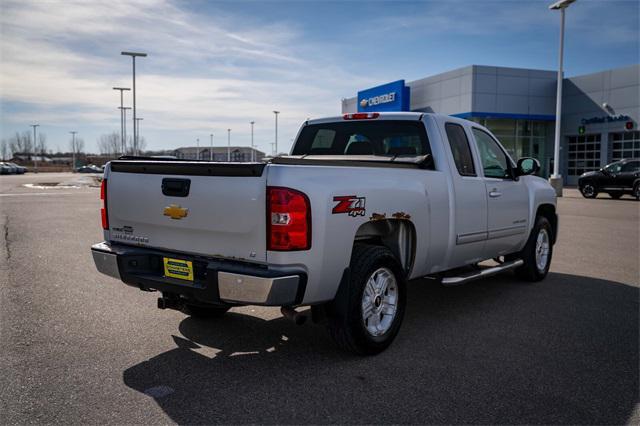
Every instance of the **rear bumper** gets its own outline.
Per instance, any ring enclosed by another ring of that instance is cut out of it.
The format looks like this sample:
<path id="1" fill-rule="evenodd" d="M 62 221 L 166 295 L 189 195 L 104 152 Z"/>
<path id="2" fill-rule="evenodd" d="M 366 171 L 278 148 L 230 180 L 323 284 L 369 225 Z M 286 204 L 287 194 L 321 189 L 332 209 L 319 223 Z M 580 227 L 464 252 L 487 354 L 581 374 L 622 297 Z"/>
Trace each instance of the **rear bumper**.
<path id="1" fill-rule="evenodd" d="M 99 272 L 121 280 L 126 284 L 145 290 L 155 290 L 180 296 L 195 302 L 210 304 L 225 304 L 279 306 L 292 306 L 300 304 L 303 300 L 307 279 L 306 272 L 296 269 L 271 267 L 236 261 L 223 260 L 132 246 L 102 242 L 91 246 L 93 258 Z M 187 281 L 164 277 L 163 257 L 169 257 L 192 261 L 194 269 L 194 281 Z"/>

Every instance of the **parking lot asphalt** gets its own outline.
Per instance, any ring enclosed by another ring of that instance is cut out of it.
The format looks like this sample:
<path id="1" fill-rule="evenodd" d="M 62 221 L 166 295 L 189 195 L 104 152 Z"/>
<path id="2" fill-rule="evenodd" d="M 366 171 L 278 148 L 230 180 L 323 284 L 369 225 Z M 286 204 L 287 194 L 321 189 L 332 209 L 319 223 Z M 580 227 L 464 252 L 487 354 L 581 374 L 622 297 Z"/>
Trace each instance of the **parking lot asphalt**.
<path id="1" fill-rule="evenodd" d="M 155 293 L 140 292 L 96 272 L 89 250 L 90 245 L 101 240 L 98 188 L 80 186 L 75 188 L 26 188 L 23 184 L 62 181 L 71 174 L 29 175 L 0 177 L 0 422 L 4 424 L 49 423 L 81 424 L 168 423 L 311 423 L 638 424 L 639 270 L 639 203 L 629 198 L 585 200 L 573 189 L 559 200 L 560 230 L 550 274 L 542 283 L 521 283 L 511 273 L 458 287 L 443 287 L 425 279 L 410 282 L 407 314 L 398 338 L 388 350 L 376 357 L 362 358 L 340 353 L 320 325 L 296 326 L 282 318 L 276 308 L 236 307 L 220 320 L 194 320 L 178 312 L 157 310 Z"/>

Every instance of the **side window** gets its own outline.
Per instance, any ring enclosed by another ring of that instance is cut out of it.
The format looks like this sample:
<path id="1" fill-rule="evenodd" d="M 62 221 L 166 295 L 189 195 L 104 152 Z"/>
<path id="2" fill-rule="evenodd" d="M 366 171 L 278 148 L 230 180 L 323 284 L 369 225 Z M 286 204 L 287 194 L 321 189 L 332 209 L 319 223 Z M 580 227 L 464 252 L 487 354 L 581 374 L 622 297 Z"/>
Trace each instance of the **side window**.
<path id="1" fill-rule="evenodd" d="M 446 123 L 445 126 L 446 131 L 456 167 L 461 176 L 476 176 L 475 169 L 471 152 L 468 139 L 463 127 L 457 124 L 451 123 Z"/>
<path id="2" fill-rule="evenodd" d="M 623 172 L 628 172 L 633 173 L 639 171 L 640 171 L 640 162 L 638 161 L 633 161 L 625 164 L 622 169 Z"/>
<path id="3" fill-rule="evenodd" d="M 507 156 L 494 139 L 487 133 L 475 127 L 472 130 L 477 143 L 484 172 L 485 177 L 498 178 L 510 178 L 509 167 L 509 162 Z"/>

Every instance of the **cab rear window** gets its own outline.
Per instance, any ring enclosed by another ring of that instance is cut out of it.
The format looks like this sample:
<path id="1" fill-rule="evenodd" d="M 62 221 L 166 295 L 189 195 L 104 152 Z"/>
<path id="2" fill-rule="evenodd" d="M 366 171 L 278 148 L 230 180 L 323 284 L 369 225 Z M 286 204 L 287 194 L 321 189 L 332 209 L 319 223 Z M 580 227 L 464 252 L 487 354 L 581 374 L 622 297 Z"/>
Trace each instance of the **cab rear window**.
<path id="1" fill-rule="evenodd" d="M 420 122 L 397 120 L 384 120 L 382 121 L 363 121 L 341 122 L 308 125 L 303 128 L 299 136 L 292 153 L 294 155 L 371 155 L 394 156 L 422 156 L 431 153 L 424 125 Z"/>

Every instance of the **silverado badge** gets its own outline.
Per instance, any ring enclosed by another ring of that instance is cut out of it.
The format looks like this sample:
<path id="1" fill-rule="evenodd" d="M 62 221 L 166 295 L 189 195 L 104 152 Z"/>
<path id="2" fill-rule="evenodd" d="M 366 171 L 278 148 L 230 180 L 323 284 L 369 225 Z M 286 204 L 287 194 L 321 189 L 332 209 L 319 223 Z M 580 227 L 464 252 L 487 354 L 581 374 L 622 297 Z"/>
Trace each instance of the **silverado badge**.
<path id="1" fill-rule="evenodd" d="M 188 214 L 188 209 L 175 204 L 171 204 L 170 206 L 164 208 L 163 214 L 166 216 L 171 217 L 171 219 L 179 220 L 187 216 Z"/>

